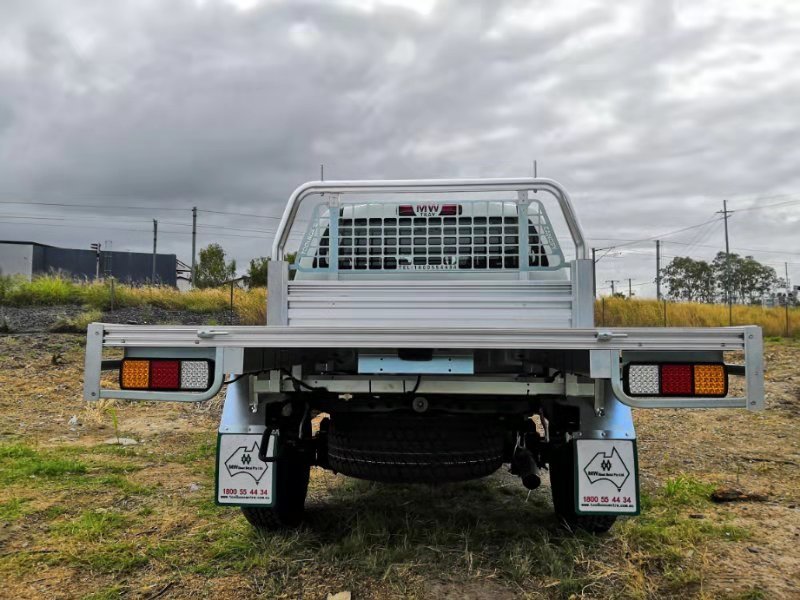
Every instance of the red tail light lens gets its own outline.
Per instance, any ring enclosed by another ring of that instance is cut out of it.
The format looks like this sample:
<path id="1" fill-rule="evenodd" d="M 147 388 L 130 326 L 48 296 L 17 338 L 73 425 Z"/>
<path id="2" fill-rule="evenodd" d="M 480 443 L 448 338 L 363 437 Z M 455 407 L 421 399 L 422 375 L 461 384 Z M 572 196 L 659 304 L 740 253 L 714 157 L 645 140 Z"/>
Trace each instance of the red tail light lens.
<path id="1" fill-rule="evenodd" d="M 158 390 L 176 390 L 180 389 L 180 361 L 176 360 L 153 360 L 151 363 L 150 388 Z"/>
<path id="2" fill-rule="evenodd" d="M 664 395 L 674 395 L 689 396 L 693 394 L 693 386 L 692 365 L 669 364 L 661 365 L 661 393 Z"/>

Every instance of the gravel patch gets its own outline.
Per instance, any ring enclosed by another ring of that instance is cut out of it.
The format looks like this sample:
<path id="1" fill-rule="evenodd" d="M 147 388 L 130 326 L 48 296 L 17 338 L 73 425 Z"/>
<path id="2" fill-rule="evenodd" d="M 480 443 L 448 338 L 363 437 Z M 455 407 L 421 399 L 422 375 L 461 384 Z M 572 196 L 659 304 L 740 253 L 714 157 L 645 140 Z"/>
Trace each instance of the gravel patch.
<path id="1" fill-rule="evenodd" d="M 102 321 L 108 323 L 139 324 L 222 325 L 239 324 L 239 317 L 235 313 L 232 320 L 230 311 L 219 311 L 212 313 L 197 313 L 179 310 L 170 310 L 149 306 L 124 308 L 109 312 L 102 313 Z M 0 306 L 0 330 L 6 323 L 10 333 L 48 332 L 58 321 L 75 318 L 90 309 L 73 305 L 62 305 L 60 306 L 42 306 L 18 307 Z"/>
<path id="2" fill-rule="evenodd" d="M 6 324 L 10 332 L 28 332 L 47 331 L 58 321 L 74 318 L 87 311 L 84 307 L 72 305 L 57 306 L 17 307 L 0 306 L 0 329 Z"/>

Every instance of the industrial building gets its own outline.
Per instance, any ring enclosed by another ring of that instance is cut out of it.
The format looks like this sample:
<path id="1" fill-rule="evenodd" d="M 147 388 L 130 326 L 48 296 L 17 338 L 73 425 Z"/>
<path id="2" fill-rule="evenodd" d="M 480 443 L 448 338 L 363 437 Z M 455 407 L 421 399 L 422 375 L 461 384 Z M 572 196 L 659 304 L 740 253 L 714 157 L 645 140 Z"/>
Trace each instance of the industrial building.
<path id="1" fill-rule="evenodd" d="M 29 241 L 0 241 L 0 275 L 6 276 L 13 275 L 22 276 L 29 280 L 40 275 L 60 273 L 68 277 L 91 280 L 99 276 L 113 276 L 117 281 L 134 284 L 152 283 L 153 261 L 153 253 L 109 251 L 102 250 L 98 252 L 92 249 L 74 249 L 62 248 Z M 176 286 L 177 258 L 175 254 L 156 254 L 156 272 L 155 283 L 172 286 Z"/>

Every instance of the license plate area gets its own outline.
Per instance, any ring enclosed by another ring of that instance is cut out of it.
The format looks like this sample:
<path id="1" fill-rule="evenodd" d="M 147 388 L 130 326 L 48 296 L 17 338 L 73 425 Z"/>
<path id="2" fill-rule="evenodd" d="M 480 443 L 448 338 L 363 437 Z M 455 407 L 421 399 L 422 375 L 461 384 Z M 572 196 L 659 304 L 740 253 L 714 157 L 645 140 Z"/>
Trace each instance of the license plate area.
<path id="1" fill-rule="evenodd" d="M 639 497 L 638 460 L 635 440 L 590 440 L 584 439 L 575 441 L 575 494 L 575 510 L 577 514 L 608 514 L 631 515 L 639 514 L 640 501 Z"/>

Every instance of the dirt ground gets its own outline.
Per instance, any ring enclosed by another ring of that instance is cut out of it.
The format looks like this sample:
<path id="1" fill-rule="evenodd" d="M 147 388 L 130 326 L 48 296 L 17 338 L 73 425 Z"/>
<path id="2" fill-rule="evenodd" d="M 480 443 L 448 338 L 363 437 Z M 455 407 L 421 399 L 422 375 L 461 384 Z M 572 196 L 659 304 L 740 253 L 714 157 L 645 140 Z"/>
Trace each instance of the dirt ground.
<path id="1" fill-rule="evenodd" d="M 800 597 L 800 343 L 772 342 L 767 345 L 767 410 L 758 414 L 742 410 L 636 411 L 644 514 L 618 522 L 607 537 L 567 532 L 552 516 L 548 485 L 530 494 L 504 470 L 483 481 L 447 486 L 385 486 L 353 481 L 314 468 L 308 505 L 308 524 L 298 531 L 265 536 L 254 533 L 235 510 L 213 505 L 213 466 L 219 400 L 200 406 L 111 402 L 88 404 L 81 400 L 82 337 L 74 335 L 0 335 L 0 598 L 322 598 L 348 590 L 354 599 L 371 598 L 796 598 Z M 725 487 L 756 495 L 751 500 L 719 504 L 709 501 L 712 491 Z"/>

